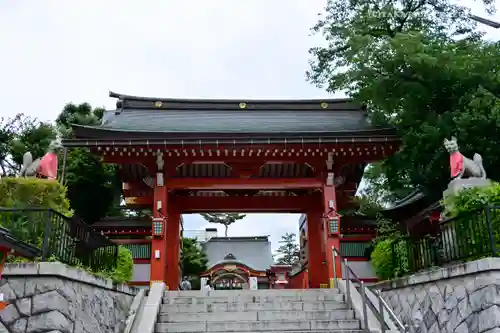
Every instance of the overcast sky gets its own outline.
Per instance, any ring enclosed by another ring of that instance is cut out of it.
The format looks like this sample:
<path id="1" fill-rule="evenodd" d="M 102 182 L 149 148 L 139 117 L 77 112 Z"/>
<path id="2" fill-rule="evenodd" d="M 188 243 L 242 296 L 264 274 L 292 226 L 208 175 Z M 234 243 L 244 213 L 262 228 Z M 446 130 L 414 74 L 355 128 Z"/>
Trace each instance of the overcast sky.
<path id="1" fill-rule="evenodd" d="M 309 28 L 315 23 L 317 14 L 323 7 L 325 0 L 166 0 L 150 1 L 124 0 L 116 1 L 94 0 L 78 1 L 50 0 L 0 0 L 0 99 L 2 103 L 0 116 L 11 116 L 20 112 L 45 120 L 53 120 L 67 102 L 88 102 L 95 106 L 114 107 L 115 101 L 108 98 L 108 91 L 144 96 L 192 98 L 319 98 L 328 96 L 325 92 L 305 82 L 304 73 L 308 66 L 308 48 L 320 42 L 317 37 L 309 37 Z M 229 236 L 271 235 L 274 248 L 281 235 L 298 230 L 298 215 L 263 215 L 250 216 L 230 227 Z M 207 225 L 200 216 L 186 215 L 185 229 L 204 229 Z M 465 1 L 473 6 L 475 14 L 484 14 L 481 2 Z M 485 28 L 490 39 L 500 39 L 500 31 Z M 223 236 L 223 227 L 218 231 Z"/>

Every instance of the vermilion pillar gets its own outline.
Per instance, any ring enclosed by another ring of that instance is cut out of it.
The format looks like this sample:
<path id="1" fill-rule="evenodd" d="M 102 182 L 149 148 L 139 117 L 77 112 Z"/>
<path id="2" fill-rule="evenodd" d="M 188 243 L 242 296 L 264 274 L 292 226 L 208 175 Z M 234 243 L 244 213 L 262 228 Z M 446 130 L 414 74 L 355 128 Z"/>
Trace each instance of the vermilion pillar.
<path id="1" fill-rule="evenodd" d="M 322 211 L 321 206 L 318 205 L 318 209 L 307 212 L 307 236 L 308 258 L 308 265 L 309 287 L 312 288 L 320 288 L 320 285 L 329 283 L 328 281 L 327 260 L 327 256 L 325 247 L 324 226 L 322 220 Z"/>
<path id="2" fill-rule="evenodd" d="M 180 269 L 179 265 L 180 255 L 180 212 L 175 211 L 175 207 L 169 206 L 168 213 L 168 219 L 166 225 L 167 232 L 166 243 L 166 285 L 169 290 L 175 290 L 178 288 L 180 281 Z"/>
<path id="3" fill-rule="evenodd" d="M 157 175 L 157 180 L 154 185 L 154 200 L 153 205 L 154 209 L 153 212 L 154 218 L 152 224 L 152 239 L 150 277 L 150 283 L 159 282 L 165 282 L 166 270 L 166 243 L 167 229 L 165 225 L 167 220 L 168 191 L 167 188 L 163 182 L 163 176 L 161 173 L 161 176 Z"/>
<path id="4" fill-rule="evenodd" d="M 324 211 L 323 215 L 324 227 L 323 243 L 325 243 L 327 251 L 326 253 L 327 257 L 328 276 L 330 285 L 332 287 L 334 275 L 340 278 L 342 275 L 341 269 L 342 269 L 340 256 L 336 257 L 335 264 L 333 261 L 333 255 L 332 248 L 335 248 L 340 254 L 340 216 L 336 213 L 337 206 L 336 202 L 335 189 L 334 185 L 327 185 L 323 187 L 323 207 Z"/>

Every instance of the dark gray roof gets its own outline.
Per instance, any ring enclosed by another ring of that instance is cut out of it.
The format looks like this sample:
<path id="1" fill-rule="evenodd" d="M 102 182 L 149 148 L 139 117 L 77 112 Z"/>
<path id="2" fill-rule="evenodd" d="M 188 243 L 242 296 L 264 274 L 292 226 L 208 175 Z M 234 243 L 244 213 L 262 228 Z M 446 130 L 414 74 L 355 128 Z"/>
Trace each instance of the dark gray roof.
<path id="1" fill-rule="evenodd" d="M 105 129 L 125 131 L 142 131 L 160 133 L 237 133 L 241 132 L 250 133 L 265 133 L 278 131 L 292 133 L 315 132 L 335 132 L 369 130 L 373 128 L 368 122 L 365 116 L 365 112 L 361 110 L 355 111 L 345 111 L 315 110 L 304 112 L 295 110 L 192 110 L 188 112 L 184 110 L 139 110 L 125 110 L 119 114 L 115 114 L 115 111 L 106 111 L 103 123 L 101 128 Z"/>
<path id="2" fill-rule="evenodd" d="M 389 207 L 385 209 L 384 210 L 384 211 L 388 211 L 395 210 L 413 203 L 425 197 L 425 194 L 420 191 L 420 189 L 416 189 L 410 193 L 405 197 L 395 202 Z"/>
<path id="3" fill-rule="evenodd" d="M 301 100 L 188 100 L 151 98 L 128 96 L 111 93 L 111 97 L 118 97 L 117 109 L 104 112 L 102 125 L 96 127 L 74 125 L 74 131 L 77 139 L 110 137 L 121 138 L 162 138 L 162 139 L 200 136 L 217 137 L 227 137 L 231 135 L 266 136 L 270 133 L 280 136 L 314 135 L 335 133 L 340 136 L 350 136 L 353 132 L 367 136 L 395 134 L 390 130 L 374 128 L 367 120 L 366 113 L 362 107 L 347 99 Z"/>
<path id="4" fill-rule="evenodd" d="M 240 262 L 245 265 L 254 270 L 263 271 L 269 268 L 273 264 L 273 260 L 271 250 L 271 243 L 269 242 L 267 237 L 215 237 L 204 243 L 202 245 L 207 254 L 208 260 L 208 267 L 210 268 L 217 264 L 232 262 Z M 235 259 L 227 260 L 226 258 L 228 254 L 232 254 Z"/>

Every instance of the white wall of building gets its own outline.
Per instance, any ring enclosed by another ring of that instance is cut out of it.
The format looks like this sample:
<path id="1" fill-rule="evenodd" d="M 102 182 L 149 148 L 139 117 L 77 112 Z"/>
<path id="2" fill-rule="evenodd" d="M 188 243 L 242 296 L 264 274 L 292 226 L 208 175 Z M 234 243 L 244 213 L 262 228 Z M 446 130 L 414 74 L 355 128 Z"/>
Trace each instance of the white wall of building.
<path id="1" fill-rule="evenodd" d="M 137 282 L 150 281 L 150 264 L 134 264 L 133 267 L 132 279 L 131 282 Z"/>

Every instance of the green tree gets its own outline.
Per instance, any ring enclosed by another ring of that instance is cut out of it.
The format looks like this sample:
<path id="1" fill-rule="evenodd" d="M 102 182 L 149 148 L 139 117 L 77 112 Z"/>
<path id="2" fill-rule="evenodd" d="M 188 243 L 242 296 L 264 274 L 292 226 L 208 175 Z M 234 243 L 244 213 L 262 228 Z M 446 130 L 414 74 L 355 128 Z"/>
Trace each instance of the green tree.
<path id="1" fill-rule="evenodd" d="M 207 270 L 208 260 L 205 252 L 196 239 L 188 238 L 182 238 L 182 261 L 183 273 L 182 271 L 183 276 L 187 276 L 191 277 L 192 285 L 193 289 L 199 289 L 200 285 L 199 277 L 201 273 Z"/>
<path id="2" fill-rule="evenodd" d="M 14 139 L 17 132 L 17 124 L 22 115 L 18 114 L 15 118 L 7 118 L 1 117 L 0 120 L 0 176 L 7 176 L 12 175 L 15 168 L 15 166 L 11 159 L 10 152 L 10 144 Z"/>
<path id="3" fill-rule="evenodd" d="M 443 139 L 454 134 L 458 139 L 462 153 L 469 156 L 476 152 L 482 154 L 488 175 L 494 179 L 500 179 L 500 169 L 493 167 L 500 162 L 500 138 L 496 133 L 500 118 L 500 82 L 498 70 L 500 66 L 500 44 L 481 40 L 481 35 L 475 31 L 475 23 L 469 19 L 469 9 L 446 0 L 391 0 L 387 1 L 355 0 L 329 0 L 323 16 L 313 30 L 324 35 L 327 42 L 325 46 L 311 49 L 312 58 L 308 79 L 314 84 L 325 87 L 330 92 L 343 91 L 367 106 L 370 118 L 375 125 L 395 128 L 402 140 L 403 149 L 379 165 L 376 189 L 392 192 L 400 192 L 421 185 L 429 196 L 439 198 L 449 180 L 448 159 L 447 153 L 442 146 Z"/>
<path id="4" fill-rule="evenodd" d="M 229 224 L 230 225 L 246 217 L 246 215 L 244 214 L 232 213 L 204 213 L 200 215 L 202 215 L 204 219 L 211 223 L 215 223 L 224 225 L 225 229 L 225 235 L 227 238 Z"/>
<path id="5" fill-rule="evenodd" d="M 407 178 L 397 179 L 399 180 L 396 187 L 391 187 L 389 182 L 385 173 L 385 160 L 368 165 L 364 171 L 363 178 L 365 185 L 360 193 L 363 199 L 360 203 L 363 204 L 368 203 L 371 205 L 380 206 L 375 210 L 380 210 L 381 207 L 396 201 L 405 197 L 414 190 L 414 186 L 412 186 Z"/>
<path id="6" fill-rule="evenodd" d="M 275 257 L 277 258 L 276 261 L 278 264 L 285 265 L 292 265 L 298 262 L 300 258 L 299 257 L 299 245 L 296 240 L 296 233 L 286 233 L 281 239 L 279 242 L 280 246 L 276 251 Z"/>
<path id="7" fill-rule="evenodd" d="M 34 118 L 26 116 L 21 113 L 12 118 L 0 118 L 0 176 L 13 176 L 20 171 L 24 154 L 29 151 L 35 159 L 42 157 L 45 153 L 51 140 L 55 139 L 56 135 L 56 131 L 50 123 L 42 122 Z"/>
<path id="8" fill-rule="evenodd" d="M 68 189 L 68 197 L 75 214 L 90 224 L 107 215 L 119 202 L 121 192 L 119 180 L 116 171 L 116 166 L 102 163 L 100 157 L 90 153 L 84 149 L 71 149 L 68 154 L 65 175 L 65 184 Z M 84 103 L 77 105 L 71 103 L 66 105 L 61 113 L 56 120 L 56 124 L 60 133 L 63 138 L 71 138 L 73 135 L 71 128 L 71 124 L 86 125 L 99 125 L 103 115 L 104 109 L 100 108 L 93 109 L 88 103 Z"/>

